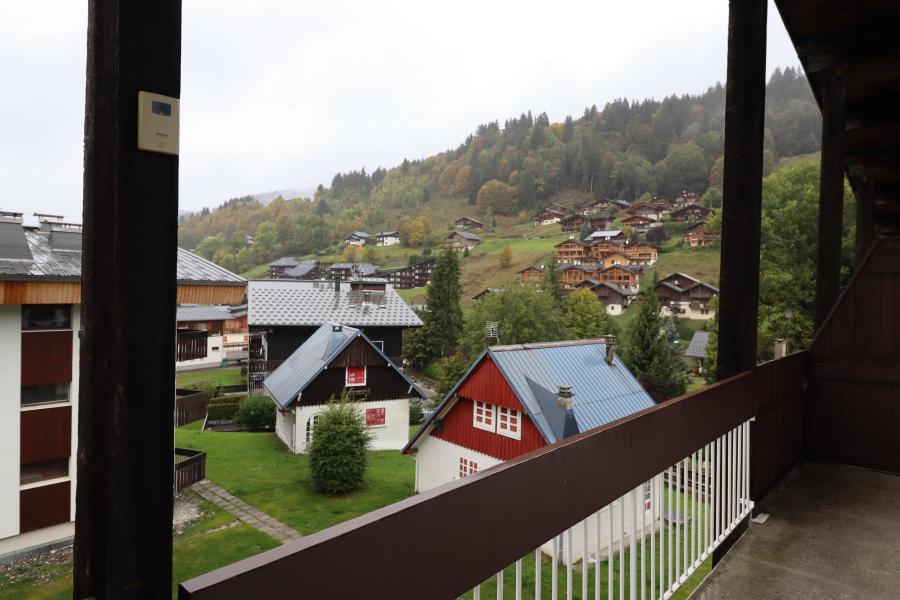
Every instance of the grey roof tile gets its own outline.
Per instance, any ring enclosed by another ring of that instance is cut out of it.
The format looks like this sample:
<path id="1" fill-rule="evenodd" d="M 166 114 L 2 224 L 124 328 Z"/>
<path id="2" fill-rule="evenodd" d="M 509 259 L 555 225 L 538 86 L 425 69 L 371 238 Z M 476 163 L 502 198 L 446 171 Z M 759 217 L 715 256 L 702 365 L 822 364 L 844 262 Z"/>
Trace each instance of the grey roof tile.
<path id="1" fill-rule="evenodd" d="M 335 282 L 329 281 L 260 280 L 253 280 L 248 285 L 248 323 L 252 326 L 317 326 L 330 321 L 356 327 L 373 326 L 394 326 L 417 327 L 422 326 L 422 321 L 394 290 L 392 286 L 386 285 L 384 297 L 376 303 L 365 303 L 351 290 L 348 282 L 341 282 L 339 291 L 335 291 Z"/>
<path id="2" fill-rule="evenodd" d="M 709 341 L 709 332 L 705 331 L 695 331 L 684 353 L 685 356 L 693 358 L 704 358 Z"/>

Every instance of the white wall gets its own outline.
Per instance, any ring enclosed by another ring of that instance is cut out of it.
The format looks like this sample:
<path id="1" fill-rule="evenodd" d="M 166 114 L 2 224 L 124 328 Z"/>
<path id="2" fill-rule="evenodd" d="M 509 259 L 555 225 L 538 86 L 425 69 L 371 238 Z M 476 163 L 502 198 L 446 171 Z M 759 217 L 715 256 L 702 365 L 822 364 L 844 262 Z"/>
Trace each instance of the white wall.
<path id="1" fill-rule="evenodd" d="M 385 408 L 385 425 L 369 427 L 369 431 L 372 435 L 371 450 L 400 450 L 406 445 L 409 435 L 409 399 L 396 399 L 395 400 L 373 401 L 354 403 L 355 407 L 364 415 L 366 409 Z M 306 425 L 311 418 L 325 409 L 327 405 L 317 405 L 313 406 L 294 406 L 294 414 L 296 415 L 293 453 L 305 453 L 307 448 L 306 439 Z M 285 441 L 283 437 L 279 434 L 280 438 Z"/>
<path id="2" fill-rule="evenodd" d="M 224 340 L 223 336 L 209 336 L 207 339 L 207 356 L 203 358 L 181 361 L 176 362 L 176 370 L 188 370 L 196 368 L 216 367 L 221 365 L 222 360 L 227 356 L 224 347 Z"/>
<path id="3" fill-rule="evenodd" d="M 616 315 L 620 315 L 624 313 L 624 309 L 622 304 L 606 304 L 606 309 L 608 314 L 616 316 Z"/>
<path id="4" fill-rule="evenodd" d="M 277 435 L 290 450 L 294 452 L 294 428 L 293 417 L 296 413 L 292 410 L 286 411 L 276 410 L 276 419 L 275 430 Z"/>
<path id="5" fill-rule="evenodd" d="M 416 482 L 415 491 L 422 492 L 459 478 L 459 458 L 465 458 L 471 462 L 477 463 L 479 472 L 496 465 L 504 461 L 432 436 L 427 435 L 418 446 L 416 457 Z"/>
<path id="6" fill-rule="evenodd" d="M 680 312 L 675 315 L 680 318 L 698 320 L 707 320 L 712 319 L 716 312 L 709 310 L 707 314 L 702 314 L 699 308 L 695 309 L 691 307 L 689 302 L 675 303 L 679 308 L 684 310 L 683 314 Z M 667 317 L 674 315 L 668 306 L 663 306 L 660 310 L 661 315 Z"/>
<path id="7" fill-rule="evenodd" d="M 71 481 L 71 508 L 70 519 L 75 520 L 76 478 L 77 455 L 78 445 L 78 407 L 80 376 L 80 339 L 79 335 L 80 325 L 80 304 L 72 305 L 73 351 L 72 362 L 72 378 L 70 388 L 70 399 L 72 406 L 72 421 L 71 440 L 72 446 L 70 458 L 69 470 Z"/>
<path id="8" fill-rule="evenodd" d="M 21 379 L 21 305 L 0 305 L 0 538 L 16 535 L 19 530 L 20 433 Z"/>

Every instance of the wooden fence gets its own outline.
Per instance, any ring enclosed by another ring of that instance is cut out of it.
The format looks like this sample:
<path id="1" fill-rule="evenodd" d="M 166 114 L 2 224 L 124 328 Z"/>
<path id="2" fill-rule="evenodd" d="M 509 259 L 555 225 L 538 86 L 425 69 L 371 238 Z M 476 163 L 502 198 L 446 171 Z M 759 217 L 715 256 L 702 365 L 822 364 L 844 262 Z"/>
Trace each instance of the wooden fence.
<path id="1" fill-rule="evenodd" d="M 175 394 L 175 420 L 176 428 L 187 423 L 205 418 L 207 412 L 208 400 L 206 393 L 202 390 L 180 389 L 176 389 Z"/>
<path id="2" fill-rule="evenodd" d="M 176 359 L 178 362 L 203 358 L 207 357 L 207 344 L 208 334 L 206 331 L 184 330 L 177 331 L 177 347 Z"/>
<path id="3" fill-rule="evenodd" d="M 246 394 L 248 390 L 246 383 L 239 383 L 241 384 L 221 385 L 216 387 L 214 396 L 216 397 L 239 394 Z"/>
<path id="4" fill-rule="evenodd" d="M 205 479 L 205 467 L 206 453 L 201 451 L 181 448 L 175 448 L 175 469 L 174 486 L 176 492 L 184 488 Z"/>

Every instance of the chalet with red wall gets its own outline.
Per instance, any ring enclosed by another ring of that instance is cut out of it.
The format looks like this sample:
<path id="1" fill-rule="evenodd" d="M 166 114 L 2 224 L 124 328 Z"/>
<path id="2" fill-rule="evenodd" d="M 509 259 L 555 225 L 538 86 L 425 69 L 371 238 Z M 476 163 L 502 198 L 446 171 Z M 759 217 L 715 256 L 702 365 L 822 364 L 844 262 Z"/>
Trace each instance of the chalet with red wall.
<path id="1" fill-rule="evenodd" d="M 478 357 L 468 371 L 449 392 L 403 451 L 415 455 L 417 460 L 416 491 L 423 491 L 458 478 L 469 476 L 502 462 L 653 406 L 653 401 L 616 355 L 614 343 L 607 344 L 599 339 L 490 347 Z"/>

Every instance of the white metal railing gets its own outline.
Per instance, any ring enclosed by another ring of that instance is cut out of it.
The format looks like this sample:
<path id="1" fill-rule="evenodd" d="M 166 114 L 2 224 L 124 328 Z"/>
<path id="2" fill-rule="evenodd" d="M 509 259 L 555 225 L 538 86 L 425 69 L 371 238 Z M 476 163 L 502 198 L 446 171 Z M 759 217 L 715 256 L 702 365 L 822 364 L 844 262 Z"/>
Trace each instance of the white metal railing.
<path id="1" fill-rule="evenodd" d="M 668 599 L 688 581 L 754 507 L 750 499 L 749 476 L 750 459 L 749 425 L 747 421 L 697 450 L 557 536 L 493 577 L 493 581 L 484 582 L 462 597 L 477 600 L 502 599 L 506 595 L 517 600 L 527 597 L 551 599 L 637 600 Z"/>

